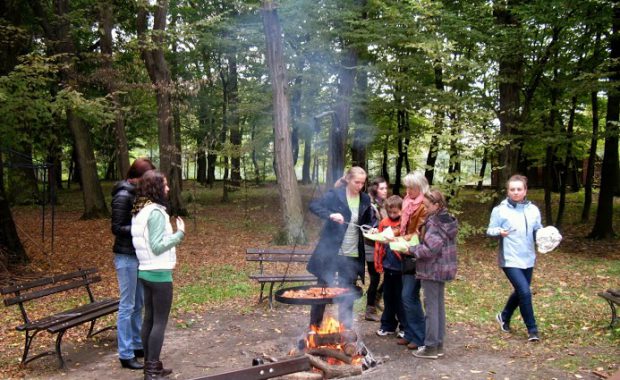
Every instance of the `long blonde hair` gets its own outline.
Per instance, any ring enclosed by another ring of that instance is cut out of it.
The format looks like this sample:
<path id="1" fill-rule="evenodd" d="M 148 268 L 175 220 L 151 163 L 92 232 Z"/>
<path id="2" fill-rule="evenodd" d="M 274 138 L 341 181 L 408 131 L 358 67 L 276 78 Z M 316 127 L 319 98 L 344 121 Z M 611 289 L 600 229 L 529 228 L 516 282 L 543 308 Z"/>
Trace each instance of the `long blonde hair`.
<path id="1" fill-rule="evenodd" d="M 345 175 L 338 179 L 334 185 L 334 187 L 342 187 L 347 185 L 351 179 L 357 176 L 362 176 L 367 177 L 367 174 L 364 169 L 358 166 L 354 166 L 350 168 L 349 168 L 345 174 Z"/>

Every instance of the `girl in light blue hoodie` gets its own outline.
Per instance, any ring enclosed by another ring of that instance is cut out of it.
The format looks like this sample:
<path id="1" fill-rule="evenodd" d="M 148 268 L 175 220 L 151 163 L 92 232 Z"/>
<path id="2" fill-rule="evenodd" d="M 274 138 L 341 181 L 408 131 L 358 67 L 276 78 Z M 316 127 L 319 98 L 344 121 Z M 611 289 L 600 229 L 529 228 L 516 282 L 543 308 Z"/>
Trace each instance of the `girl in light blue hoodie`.
<path id="1" fill-rule="evenodd" d="M 507 189 L 508 197 L 493 209 L 486 235 L 500 237 L 498 262 L 514 289 L 509 297 L 503 310 L 495 316 L 503 332 L 510 332 L 510 319 L 518 306 L 521 314 L 528 331 L 528 341 L 534 342 L 539 340 L 538 329 L 535 320 L 530 286 L 536 257 L 535 248 L 535 234 L 538 229 L 542 228 L 540 211 L 536 206 L 526 199 L 527 191 L 527 177 L 519 175 L 514 175 L 507 181 Z"/>

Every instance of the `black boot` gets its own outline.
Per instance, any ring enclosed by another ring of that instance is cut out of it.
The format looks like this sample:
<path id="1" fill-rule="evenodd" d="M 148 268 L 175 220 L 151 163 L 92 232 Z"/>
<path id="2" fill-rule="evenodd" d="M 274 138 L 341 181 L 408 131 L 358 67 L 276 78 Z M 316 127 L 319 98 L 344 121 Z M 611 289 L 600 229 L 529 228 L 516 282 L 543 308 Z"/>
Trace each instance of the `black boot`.
<path id="1" fill-rule="evenodd" d="M 143 369 L 144 366 L 134 357 L 135 358 L 127 359 L 119 359 L 123 368 L 128 368 L 134 370 L 135 370 Z"/>
<path id="2" fill-rule="evenodd" d="M 167 379 L 166 376 L 170 374 L 173 370 L 164 369 L 161 361 L 145 361 L 144 370 L 144 380 L 162 380 Z"/>

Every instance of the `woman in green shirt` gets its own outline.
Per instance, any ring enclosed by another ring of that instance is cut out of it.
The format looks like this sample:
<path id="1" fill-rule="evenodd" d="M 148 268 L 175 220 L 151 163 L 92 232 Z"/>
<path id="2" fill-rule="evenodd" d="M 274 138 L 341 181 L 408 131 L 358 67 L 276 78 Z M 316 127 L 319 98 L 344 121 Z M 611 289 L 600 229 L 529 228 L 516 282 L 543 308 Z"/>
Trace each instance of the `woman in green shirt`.
<path id="1" fill-rule="evenodd" d="M 184 236 L 184 221 L 180 218 L 176 219 L 177 232 L 173 232 L 169 216 L 166 211 L 167 198 L 169 190 L 165 176 L 159 171 L 152 170 L 146 172 L 139 181 L 137 188 L 137 197 L 134 205 L 131 231 L 133 243 L 139 263 L 138 272 L 138 277 L 144 287 L 144 298 L 145 312 L 141 335 L 145 353 L 144 380 L 159 379 L 171 373 L 170 369 L 164 369 L 160 357 L 161 350 L 163 343 L 165 330 L 172 302 L 173 291 L 172 280 L 172 271 L 176 264 L 175 246 L 179 244 Z"/>

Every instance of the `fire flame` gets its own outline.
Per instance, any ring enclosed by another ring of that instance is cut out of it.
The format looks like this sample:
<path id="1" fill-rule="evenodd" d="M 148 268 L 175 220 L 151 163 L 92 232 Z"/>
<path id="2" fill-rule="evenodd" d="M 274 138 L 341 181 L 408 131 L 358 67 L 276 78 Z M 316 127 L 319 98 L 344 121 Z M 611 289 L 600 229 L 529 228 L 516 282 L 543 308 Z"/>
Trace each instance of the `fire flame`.
<path id="1" fill-rule="evenodd" d="M 321 345 L 317 344 L 316 340 L 316 336 L 328 334 L 341 333 L 346 331 L 346 327 L 335 318 L 330 316 L 323 320 L 321 326 L 311 325 L 310 327 L 310 331 L 305 339 L 306 341 L 306 346 L 308 349 L 317 348 L 328 348 L 344 352 L 345 351 L 342 345 L 337 343 L 333 344 Z M 356 354 L 352 359 L 352 364 L 357 365 L 361 365 L 363 357 Z M 340 364 L 344 364 L 343 362 L 337 359 L 328 357 L 326 359 L 327 363 L 335 365 Z"/>

